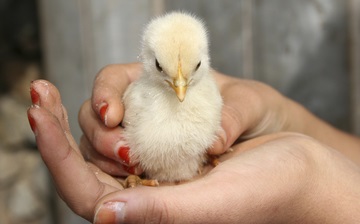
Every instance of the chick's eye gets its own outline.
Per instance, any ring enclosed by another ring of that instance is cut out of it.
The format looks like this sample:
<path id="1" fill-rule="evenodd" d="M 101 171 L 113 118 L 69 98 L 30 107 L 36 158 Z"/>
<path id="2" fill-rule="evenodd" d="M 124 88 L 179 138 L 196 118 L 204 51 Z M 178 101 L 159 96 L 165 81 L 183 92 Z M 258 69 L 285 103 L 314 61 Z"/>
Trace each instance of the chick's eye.
<path id="1" fill-rule="evenodd" d="M 195 71 L 197 71 L 201 65 L 201 60 L 197 65 L 195 69 Z"/>
<path id="2" fill-rule="evenodd" d="M 155 63 L 156 67 L 159 72 L 163 72 L 163 70 L 159 63 L 157 59 L 155 59 Z"/>

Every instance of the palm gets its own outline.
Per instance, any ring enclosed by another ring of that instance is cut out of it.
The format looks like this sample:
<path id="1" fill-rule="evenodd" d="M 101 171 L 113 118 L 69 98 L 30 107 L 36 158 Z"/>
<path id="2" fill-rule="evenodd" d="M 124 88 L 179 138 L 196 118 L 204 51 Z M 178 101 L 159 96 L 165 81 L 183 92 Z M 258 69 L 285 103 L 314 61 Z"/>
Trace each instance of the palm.
<path id="1" fill-rule="evenodd" d="M 95 213 L 97 204 L 114 196 L 121 195 L 125 192 L 122 185 L 118 179 L 102 171 L 99 166 L 85 161 L 76 143 L 70 133 L 66 113 L 61 104 L 59 92 L 52 84 L 44 81 L 36 81 L 32 85 L 40 95 L 40 106 L 30 108 L 29 115 L 38 121 L 36 129 L 36 138 L 40 152 L 49 169 L 58 188 L 58 192 L 71 209 L 86 219 L 91 220 Z M 206 166 L 201 175 L 188 182 L 175 187 L 161 186 L 161 191 L 154 188 L 146 188 L 140 187 L 127 192 L 138 198 L 153 197 L 164 197 L 163 193 L 168 191 L 170 200 L 174 195 L 184 195 L 180 200 L 198 201 L 203 202 L 204 198 L 197 200 L 191 200 L 197 197 L 208 197 L 212 194 L 221 200 L 240 200 L 234 196 L 232 191 L 226 191 L 216 186 L 224 185 L 225 189 L 242 190 L 242 194 L 238 195 L 241 199 L 253 190 L 248 186 L 259 186 L 264 187 L 264 179 L 267 184 L 264 188 L 276 186 L 277 179 L 271 178 L 273 173 L 281 171 L 274 162 L 274 155 L 284 151 L 276 151 L 260 149 L 247 151 L 247 150 L 269 140 L 265 137 L 254 141 L 250 141 L 234 146 L 234 151 L 220 157 L 220 165 L 216 167 Z M 291 159 L 285 157 L 290 154 L 285 154 L 284 160 L 291 164 Z M 208 189 L 202 194 L 197 194 L 204 189 Z M 107 161 L 97 161 L 101 164 Z M 237 189 L 239 185 L 243 189 Z"/>

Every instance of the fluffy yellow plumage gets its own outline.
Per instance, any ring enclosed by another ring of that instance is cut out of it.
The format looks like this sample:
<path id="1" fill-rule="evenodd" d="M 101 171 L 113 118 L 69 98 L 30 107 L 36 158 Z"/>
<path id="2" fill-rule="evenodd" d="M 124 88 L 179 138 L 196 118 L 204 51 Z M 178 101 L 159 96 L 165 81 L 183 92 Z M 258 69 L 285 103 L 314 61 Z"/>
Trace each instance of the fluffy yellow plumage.
<path id="1" fill-rule="evenodd" d="M 186 13 L 174 12 L 152 20 L 147 27 L 143 35 L 141 57 L 143 65 L 143 73 L 138 81 L 134 82 L 127 90 L 124 96 L 125 114 L 124 120 L 125 130 L 125 136 L 129 145 L 131 160 L 138 161 L 148 177 L 162 181 L 175 181 L 186 180 L 195 176 L 206 159 L 206 151 L 212 144 L 216 138 L 216 133 L 220 127 L 222 100 L 212 75 L 209 63 L 208 43 L 206 30 L 202 22 L 195 17 Z"/>

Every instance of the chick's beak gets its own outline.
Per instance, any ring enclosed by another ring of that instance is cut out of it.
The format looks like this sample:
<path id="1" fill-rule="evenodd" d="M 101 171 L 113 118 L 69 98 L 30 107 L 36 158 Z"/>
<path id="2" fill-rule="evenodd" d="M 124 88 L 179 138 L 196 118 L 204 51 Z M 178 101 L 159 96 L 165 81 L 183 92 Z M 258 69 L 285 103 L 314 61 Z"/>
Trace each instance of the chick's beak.
<path id="1" fill-rule="evenodd" d="M 179 61 L 178 64 L 178 69 L 176 77 L 174 78 L 172 83 L 168 81 L 167 81 L 171 87 L 172 87 L 176 94 L 180 102 L 183 102 L 185 97 L 188 85 L 188 83 L 187 78 L 184 77 L 182 72 L 180 59 Z"/>
<path id="2" fill-rule="evenodd" d="M 187 86 L 187 80 L 183 75 L 181 69 L 179 69 L 178 72 L 177 76 L 173 81 L 173 88 L 180 102 L 183 102 L 184 99 L 186 94 Z"/>

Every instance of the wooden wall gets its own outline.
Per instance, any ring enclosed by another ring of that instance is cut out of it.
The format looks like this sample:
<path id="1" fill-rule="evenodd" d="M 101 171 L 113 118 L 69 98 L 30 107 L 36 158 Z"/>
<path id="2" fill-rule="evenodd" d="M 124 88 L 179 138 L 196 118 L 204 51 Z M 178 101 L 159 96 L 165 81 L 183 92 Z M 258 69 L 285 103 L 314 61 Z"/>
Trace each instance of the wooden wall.
<path id="1" fill-rule="evenodd" d="M 351 86 L 350 84 L 351 94 L 351 123 L 352 131 L 356 134 L 360 136 L 360 0 L 348 0 L 349 25 L 349 31 L 348 29 L 349 37 L 349 58 L 350 80 Z"/>
<path id="2" fill-rule="evenodd" d="M 340 128 L 360 134 L 360 70 L 359 65 L 360 43 L 360 0 L 221 0 L 181 0 L 139 0 L 135 1 L 117 0 L 82 0 L 72 1 L 40 0 L 43 42 L 48 78 L 59 87 L 70 116 L 71 127 L 76 138 L 80 137 L 81 133 L 77 123 L 77 112 L 83 101 L 90 97 L 93 79 L 98 71 L 104 66 L 111 63 L 122 63 L 135 61 L 139 51 L 139 44 L 142 30 L 151 17 L 172 10 L 184 10 L 192 12 L 203 18 L 208 27 L 210 36 L 212 64 L 215 69 L 236 77 L 256 79 L 267 83 L 291 98 L 301 103 L 322 118 Z"/>

